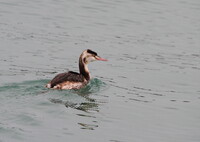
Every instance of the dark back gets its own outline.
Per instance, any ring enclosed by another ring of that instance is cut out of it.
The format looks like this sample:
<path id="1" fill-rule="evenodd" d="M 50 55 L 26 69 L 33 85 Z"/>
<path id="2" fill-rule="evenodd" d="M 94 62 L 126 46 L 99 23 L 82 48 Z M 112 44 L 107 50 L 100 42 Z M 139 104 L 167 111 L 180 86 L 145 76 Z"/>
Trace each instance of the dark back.
<path id="1" fill-rule="evenodd" d="M 71 72 L 63 73 L 59 74 L 53 78 L 51 82 L 51 86 L 52 88 L 56 85 L 67 81 L 74 82 L 84 82 L 85 80 L 84 76 L 78 73 L 70 71 Z"/>

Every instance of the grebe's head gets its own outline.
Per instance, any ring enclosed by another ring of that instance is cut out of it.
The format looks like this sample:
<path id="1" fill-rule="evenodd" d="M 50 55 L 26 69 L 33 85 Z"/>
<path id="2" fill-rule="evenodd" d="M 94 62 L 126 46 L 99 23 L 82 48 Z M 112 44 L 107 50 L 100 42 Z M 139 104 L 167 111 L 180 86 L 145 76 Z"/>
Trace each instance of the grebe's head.
<path id="1" fill-rule="evenodd" d="M 89 49 L 88 49 L 84 51 L 83 52 L 80 57 L 82 60 L 84 64 L 88 64 L 89 63 L 97 60 L 102 61 L 108 61 L 106 59 L 102 58 L 101 57 L 97 55 L 97 53 Z"/>

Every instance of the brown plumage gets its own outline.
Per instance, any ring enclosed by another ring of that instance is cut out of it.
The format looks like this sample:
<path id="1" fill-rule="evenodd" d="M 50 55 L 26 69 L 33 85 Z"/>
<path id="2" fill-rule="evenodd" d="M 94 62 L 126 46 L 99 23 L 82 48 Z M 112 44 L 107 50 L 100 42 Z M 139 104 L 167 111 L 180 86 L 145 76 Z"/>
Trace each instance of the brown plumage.
<path id="1" fill-rule="evenodd" d="M 90 74 L 87 65 L 88 63 L 96 60 L 107 61 L 107 60 L 102 58 L 97 55 L 97 53 L 89 49 L 88 49 L 84 51 L 83 52 L 80 56 L 79 61 L 79 69 L 80 73 L 78 73 L 70 71 L 65 73 L 61 73 L 55 76 L 46 86 L 47 88 L 60 89 L 79 89 L 86 85 L 89 82 L 90 78 Z"/>
<path id="2" fill-rule="evenodd" d="M 66 81 L 75 82 L 85 82 L 85 79 L 83 75 L 75 72 L 70 71 L 70 72 L 63 73 L 59 74 L 53 78 L 51 82 L 51 86 L 52 88 L 56 85 L 62 83 Z"/>

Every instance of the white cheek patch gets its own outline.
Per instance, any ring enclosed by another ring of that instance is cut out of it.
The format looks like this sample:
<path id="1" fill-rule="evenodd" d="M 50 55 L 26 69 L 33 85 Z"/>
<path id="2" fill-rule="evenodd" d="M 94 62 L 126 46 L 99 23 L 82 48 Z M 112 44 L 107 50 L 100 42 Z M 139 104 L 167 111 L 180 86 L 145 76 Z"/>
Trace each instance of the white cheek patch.
<path id="1" fill-rule="evenodd" d="M 87 57 L 87 62 L 91 62 L 96 60 L 93 56 L 88 58 Z"/>

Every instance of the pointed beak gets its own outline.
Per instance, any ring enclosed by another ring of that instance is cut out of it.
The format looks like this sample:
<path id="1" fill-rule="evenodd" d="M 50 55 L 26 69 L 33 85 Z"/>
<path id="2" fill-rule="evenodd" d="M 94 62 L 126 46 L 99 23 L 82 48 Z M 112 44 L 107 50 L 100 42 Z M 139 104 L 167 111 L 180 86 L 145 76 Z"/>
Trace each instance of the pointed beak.
<path id="1" fill-rule="evenodd" d="M 106 59 L 102 58 L 98 56 L 95 56 L 96 60 L 103 61 L 109 61 Z"/>

